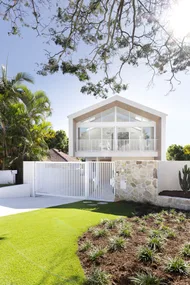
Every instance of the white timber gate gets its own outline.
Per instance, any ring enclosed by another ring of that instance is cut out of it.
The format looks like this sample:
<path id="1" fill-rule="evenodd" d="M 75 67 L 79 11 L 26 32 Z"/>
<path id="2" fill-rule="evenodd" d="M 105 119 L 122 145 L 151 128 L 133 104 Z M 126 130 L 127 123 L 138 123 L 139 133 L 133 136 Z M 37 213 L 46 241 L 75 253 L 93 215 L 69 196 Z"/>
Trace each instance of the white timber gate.
<path id="1" fill-rule="evenodd" d="M 109 201 L 113 201 L 115 196 L 115 187 L 114 183 L 115 171 L 115 166 L 114 162 L 24 162 L 24 183 L 28 183 L 31 184 L 32 196 L 39 195 L 44 195 L 66 197 L 72 197 L 84 199 Z"/>

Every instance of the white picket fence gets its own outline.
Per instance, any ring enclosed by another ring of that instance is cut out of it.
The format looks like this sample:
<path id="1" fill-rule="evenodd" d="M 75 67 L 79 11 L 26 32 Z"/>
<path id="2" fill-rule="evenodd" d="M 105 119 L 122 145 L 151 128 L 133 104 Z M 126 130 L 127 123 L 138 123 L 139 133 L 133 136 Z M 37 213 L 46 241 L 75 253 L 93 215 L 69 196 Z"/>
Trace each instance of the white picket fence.
<path id="1" fill-rule="evenodd" d="M 111 162 L 24 162 L 24 183 L 27 183 L 31 185 L 32 196 L 39 195 L 44 195 L 66 197 L 73 197 L 89 199 L 100 200 L 113 201 L 115 194 L 114 182 L 115 164 Z"/>

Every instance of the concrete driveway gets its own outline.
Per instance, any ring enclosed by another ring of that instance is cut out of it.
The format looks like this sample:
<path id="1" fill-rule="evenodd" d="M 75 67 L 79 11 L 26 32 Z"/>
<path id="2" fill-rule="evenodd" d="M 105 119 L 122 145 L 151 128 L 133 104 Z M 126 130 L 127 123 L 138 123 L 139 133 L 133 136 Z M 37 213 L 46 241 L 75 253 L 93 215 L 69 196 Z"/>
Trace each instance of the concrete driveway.
<path id="1" fill-rule="evenodd" d="M 0 199 L 0 217 L 19 213 L 31 211 L 43 208 L 65 204 L 67 204 L 79 201 L 79 199 L 71 198 L 52 197 L 48 196 L 37 196 L 39 197 L 34 197 L 14 198 L 6 198 Z"/>

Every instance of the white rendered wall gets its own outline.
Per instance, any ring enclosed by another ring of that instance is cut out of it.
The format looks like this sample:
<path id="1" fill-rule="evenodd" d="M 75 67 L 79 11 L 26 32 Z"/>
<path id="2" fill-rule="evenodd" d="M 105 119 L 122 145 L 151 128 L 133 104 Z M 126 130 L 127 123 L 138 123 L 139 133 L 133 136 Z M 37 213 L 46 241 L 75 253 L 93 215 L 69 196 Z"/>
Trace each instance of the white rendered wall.
<path id="1" fill-rule="evenodd" d="M 178 175 L 180 169 L 180 172 L 186 163 L 190 168 L 190 161 L 161 161 L 160 163 L 159 161 L 158 176 L 158 191 L 160 192 L 164 190 L 181 190 L 179 183 L 179 181 Z"/>
<path id="2" fill-rule="evenodd" d="M 17 174 L 17 170 L 4 170 L 0 171 L 0 184 L 14 184 L 15 182 L 15 175 Z"/>

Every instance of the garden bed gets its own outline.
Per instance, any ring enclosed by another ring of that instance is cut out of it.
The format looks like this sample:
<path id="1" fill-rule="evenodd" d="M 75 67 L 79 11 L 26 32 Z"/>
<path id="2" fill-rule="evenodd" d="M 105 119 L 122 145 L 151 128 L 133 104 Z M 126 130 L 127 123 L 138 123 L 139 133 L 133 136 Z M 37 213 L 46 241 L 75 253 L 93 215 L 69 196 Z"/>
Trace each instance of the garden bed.
<path id="1" fill-rule="evenodd" d="M 143 217 L 121 218 L 113 221 L 105 220 L 97 226 L 88 230 L 79 240 L 79 249 L 78 254 L 88 280 L 86 284 L 103 284 L 123 285 L 132 284 L 143 284 L 155 285 L 168 284 L 181 285 L 190 284 L 190 273 L 188 265 L 190 264 L 190 245 L 187 238 L 190 230 L 190 221 L 186 213 L 172 211 L 164 211 L 147 215 Z M 149 282 L 140 282 L 140 277 L 144 280 L 149 277 Z M 93 281 L 98 278 L 105 281 L 101 283 Z M 136 281 L 130 278 L 135 278 L 140 274 Z"/>
<path id="2" fill-rule="evenodd" d="M 183 198 L 190 199 L 190 191 L 188 192 L 181 191 L 177 190 L 165 190 L 159 193 L 160 196 L 166 196 L 179 198 Z"/>

